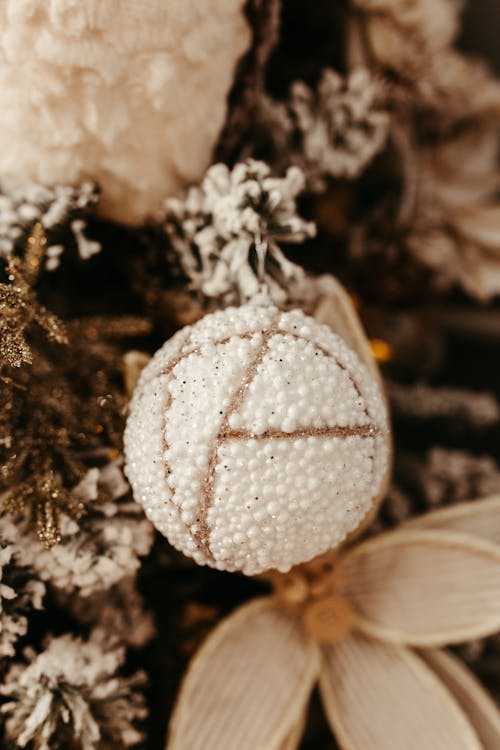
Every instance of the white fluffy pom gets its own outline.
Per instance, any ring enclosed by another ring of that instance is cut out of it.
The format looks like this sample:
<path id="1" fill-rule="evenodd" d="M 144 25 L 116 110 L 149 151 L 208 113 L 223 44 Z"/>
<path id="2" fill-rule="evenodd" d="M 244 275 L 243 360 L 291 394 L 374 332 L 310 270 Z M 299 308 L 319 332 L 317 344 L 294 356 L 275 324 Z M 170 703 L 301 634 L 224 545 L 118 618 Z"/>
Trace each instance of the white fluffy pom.
<path id="1" fill-rule="evenodd" d="M 387 470 L 389 446 L 386 407 L 377 381 L 340 337 L 299 310 L 284 313 L 273 307 L 248 305 L 216 312 L 177 333 L 158 352 L 142 373 L 132 401 L 125 436 L 127 471 L 137 501 L 142 503 L 149 518 L 174 546 L 201 564 L 252 575 L 271 569 L 284 571 L 338 545 L 361 523 L 379 495 Z"/>
<path id="2" fill-rule="evenodd" d="M 160 202 L 192 182 L 199 181 L 210 162 L 213 149 L 225 117 L 227 95 L 232 83 L 237 61 L 249 45 L 250 33 L 242 12 L 243 0 L 2 0 L 0 4 L 0 183 L 3 189 L 19 189 L 34 181 L 45 185 L 76 183 L 88 178 L 100 184 L 103 194 L 101 209 L 105 215 L 124 223 L 137 223 L 160 208 Z"/>

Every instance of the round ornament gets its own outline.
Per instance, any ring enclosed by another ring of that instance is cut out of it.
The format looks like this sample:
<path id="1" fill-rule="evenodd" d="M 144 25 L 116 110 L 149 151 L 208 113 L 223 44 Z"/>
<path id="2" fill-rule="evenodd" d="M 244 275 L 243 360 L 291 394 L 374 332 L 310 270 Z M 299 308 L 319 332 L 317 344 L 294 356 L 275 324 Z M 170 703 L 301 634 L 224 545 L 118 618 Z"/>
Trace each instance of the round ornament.
<path id="1" fill-rule="evenodd" d="M 167 341 L 143 371 L 132 399 L 125 435 L 127 471 L 136 499 L 142 504 L 148 517 L 173 545 L 200 564 L 251 575 L 273 568 L 283 572 L 339 545 L 352 530 L 356 529 L 374 506 L 384 486 L 389 460 L 389 432 L 386 408 L 378 381 L 339 335 L 298 310 L 284 312 L 273 307 L 248 304 L 207 315 L 191 327 L 184 328 Z"/>

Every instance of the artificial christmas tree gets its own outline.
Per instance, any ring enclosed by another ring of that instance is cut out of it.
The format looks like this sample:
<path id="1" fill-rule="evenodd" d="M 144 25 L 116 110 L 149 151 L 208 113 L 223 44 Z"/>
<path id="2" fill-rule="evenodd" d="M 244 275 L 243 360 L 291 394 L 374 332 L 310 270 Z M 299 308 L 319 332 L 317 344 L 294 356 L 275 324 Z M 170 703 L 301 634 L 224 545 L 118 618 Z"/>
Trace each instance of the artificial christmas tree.
<path id="1" fill-rule="evenodd" d="M 500 410 L 498 341 L 500 276 L 499 141 L 500 86 L 484 63 L 462 53 L 457 43 L 462 5 L 454 0 L 391 2 L 385 0 L 184 2 L 151 0 L 19 2 L 0 2 L 1 36 L 0 199 L 0 681 L 2 746 L 34 750 L 227 747 L 232 750 L 458 748 L 496 750 L 500 742 L 499 469 Z"/>

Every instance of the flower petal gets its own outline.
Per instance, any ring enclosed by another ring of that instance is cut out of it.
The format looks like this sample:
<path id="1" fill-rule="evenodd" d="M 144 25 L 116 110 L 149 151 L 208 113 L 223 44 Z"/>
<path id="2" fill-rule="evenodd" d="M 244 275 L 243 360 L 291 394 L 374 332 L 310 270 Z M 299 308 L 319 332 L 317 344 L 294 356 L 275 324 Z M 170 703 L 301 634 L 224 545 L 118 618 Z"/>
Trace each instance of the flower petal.
<path id="1" fill-rule="evenodd" d="M 271 597 L 253 601 L 242 607 L 220 624 L 204 644 L 192 663 L 182 686 L 172 721 L 168 750 L 277 750 L 294 746 L 285 742 L 291 742 L 303 716 L 308 699 L 319 670 L 318 651 L 314 644 L 305 638 L 296 621 L 281 609 Z"/>
<path id="2" fill-rule="evenodd" d="M 378 642 L 353 634 L 323 649 L 324 661 L 320 678 L 320 689 L 327 718 L 343 750 L 428 750 L 482 750 L 477 736 L 460 708 L 445 687 L 419 657 L 405 647 Z"/>
<path id="3" fill-rule="evenodd" d="M 422 657 L 447 687 L 468 717 L 480 740 L 484 750 L 498 750 L 500 746 L 500 711 L 492 699 L 475 677 L 459 659 L 447 652 L 437 649 L 426 649 L 421 652 Z"/>
<path id="4" fill-rule="evenodd" d="M 297 750 L 301 742 L 305 724 L 306 724 L 306 713 L 302 716 L 300 721 L 295 726 L 279 749 L 280 750 Z"/>
<path id="5" fill-rule="evenodd" d="M 323 284 L 325 293 L 320 299 L 314 313 L 314 317 L 317 322 L 327 325 L 336 333 L 341 336 L 358 355 L 365 366 L 370 370 L 372 375 L 382 384 L 380 372 L 376 363 L 363 327 L 354 306 L 352 299 L 341 284 L 332 276 L 318 278 L 317 284 L 320 289 Z"/>
<path id="6" fill-rule="evenodd" d="M 500 247 L 500 208 L 496 205 L 479 205 L 466 208 L 460 208 L 457 217 L 460 231 L 465 237 L 473 242 L 484 246 L 488 249 L 493 250 L 497 252 Z"/>
<path id="7" fill-rule="evenodd" d="M 500 495 L 495 495 L 482 499 L 461 503 L 431 512 L 405 523 L 404 528 L 411 528 L 444 529 L 472 535 L 500 545 Z"/>
<path id="8" fill-rule="evenodd" d="M 493 633 L 500 629 L 500 548 L 472 536 L 441 530 L 421 530 L 416 528 L 388 533 L 363 543 L 348 551 L 340 565 L 340 574 L 343 578 L 342 593 L 349 601 L 356 613 L 355 627 L 372 636 L 383 640 L 420 646 L 433 646 L 459 642 Z"/>

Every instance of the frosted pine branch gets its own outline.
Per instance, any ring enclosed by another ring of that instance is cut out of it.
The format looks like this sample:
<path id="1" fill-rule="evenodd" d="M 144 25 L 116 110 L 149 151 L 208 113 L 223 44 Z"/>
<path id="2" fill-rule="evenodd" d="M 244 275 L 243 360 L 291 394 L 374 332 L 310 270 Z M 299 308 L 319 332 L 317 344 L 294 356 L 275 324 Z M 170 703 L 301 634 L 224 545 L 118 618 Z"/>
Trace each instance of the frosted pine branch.
<path id="1" fill-rule="evenodd" d="M 356 179 L 361 175 L 373 159 L 385 146 L 389 130 L 390 118 L 386 100 L 387 86 L 381 75 L 373 75 L 366 67 L 356 67 L 346 77 L 331 68 L 325 68 L 316 86 L 311 87 L 301 80 L 293 82 L 287 99 L 277 100 L 262 91 L 255 96 L 249 132 L 241 143 L 241 132 L 237 133 L 240 139 L 239 158 L 263 154 L 277 173 L 281 173 L 290 165 L 298 166 L 305 175 L 307 190 L 322 193 L 333 179 Z"/>
<path id="2" fill-rule="evenodd" d="M 53 271 L 59 264 L 59 258 L 64 248 L 60 243 L 61 227 L 66 224 L 76 244 L 80 257 L 86 259 L 100 251 L 100 244 L 86 237 L 85 232 L 86 225 L 84 215 L 98 202 L 98 193 L 95 185 L 90 182 L 84 182 L 80 186 L 58 185 L 51 187 L 36 185 L 18 191 L 0 195 L 0 256 L 7 256 L 11 254 L 18 243 L 22 244 L 36 222 L 41 222 L 49 240 L 46 252 L 46 268 Z"/>
<path id="3" fill-rule="evenodd" d="M 494 425 L 500 421 L 500 405 L 493 393 L 485 392 L 475 392 L 457 388 L 443 387 L 437 388 L 421 383 L 406 385 L 386 380 L 386 387 L 392 407 L 396 415 L 406 418 L 421 420 L 439 419 L 456 420 L 463 424 L 480 428 L 484 428 Z"/>
<path id="4" fill-rule="evenodd" d="M 15 652 L 15 644 L 18 638 L 26 634 L 28 627 L 28 614 L 33 609 L 41 609 L 45 590 L 45 585 L 34 577 L 33 570 L 21 563 L 19 551 L 14 542 L 17 534 L 17 528 L 4 517 L 0 517 L 0 658 L 13 656 Z"/>
<path id="5" fill-rule="evenodd" d="M 87 641 L 67 635 L 49 639 L 44 651 L 38 654 L 31 649 L 25 651 L 25 662 L 16 662 L 10 667 L 0 691 L 7 700 L 0 709 L 6 717 L 6 736 L 22 748 L 27 747 L 32 741 L 37 750 L 63 750 L 71 746 L 76 750 L 100 750 L 106 748 L 116 750 L 133 747 L 143 739 L 142 732 L 137 729 L 136 723 L 144 719 L 147 713 L 140 689 L 145 684 L 145 676 L 139 672 L 129 677 L 122 677 L 117 673 L 124 663 L 125 649 L 110 646 L 94 632 Z"/>
<path id="6" fill-rule="evenodd" d="M 358 68 L 345 77 L 330 69 L 324 70 L 316 92 L 300 81 L 292 86 L 289 106 L 301 137 L 301 148 L 295 155 L 304 170 L 311 188 L 316 191 L 325 188 L 325 179 L 329 177 L 354 179 L 362 173 L 368 164 L 384 145 L 388 134 L 389 116 L 381 107 L 381 89 L 366 69 Z"/>
<path id="7" fill-rule="evenodd" d="M 382 510 L 382 519 L 388 520 L 390 524 L 402 522 L 413 516 L 437 507 L 487 496 L 500 492 L 500 467 L 493 457 L 486 455 L 477 456 L 467 451 L 436 446 L 423 455 L 413 452 L 400 452 L 396 464 L 396 478 L 389 491 Z"/>
<path id="8" fill-rule="evenodd" d="M 63 596 L 62 601 L 77 619 L 82 624 L 93 627 L 99 632 L 105 633 L 110 641 L 136 648 L 141 648 L 149 642 L 155 633 L 154 619 L 151 612 L 145 610 L 143 599 L 137 588 L 133 577 L 123 579 L 109 589 L 99 591 L 86 597 L 79 596 L 77 591 L 68 597 Z"/>
<path id="9" fill-rule="evenodd" d="M 423 455 L 413 452 L 400 452 L 397 457 L 396 466 L 396 477 L 389 490 L 383 504 L 381 513 L 371 529 L 373 533 L 382 530 L 385 525 L 393 526 L 401 523 L 414 516 L 441 506 L 483 497 L 500 492 L 500 467 L 493 457 L 486 455 L 477 456 L 464 450 L 457 450 L 436 446 Z"/>
<path id="10" fill-rule="evenodd" d="M 153 539 L 153 532 L 150 524 L 142 515 L 139 508 L 127 495 L 129 489 L 118 462 L 114 462 L 101 469 L 94 468 L 89 471 L 73 492 L 73 497 L 82 503 L 85 511 L 78 521 L 62 513 L 60 525 L 61 543 L 51 550 L 41 549 L 33 533 L 19 525 L 19 543 L 22 559 L 25 564 L 32 566 L 42 580 L 67 593 L 77 591 L 84 597 L 99 591 L 106 590 L 123 579 L 135 574 L 140 565 L 140 558 L 149 552 Z"/>
<path id="11" fill-rule="evenodd" d="M 464 451 L 453 450 L 437 447 L 429 451 L 425 465 L 420 475 L 420 482 L 421 490 L 427 503 L 432 507 L 453 502 L 459 502 L 478 497 L 483 497 L 500 491 L 500 467 L 490 455 L 476 456 Z"/>
<path id="12" fill-rule="evenodd" d="M 165 202 L 166 212 L 165 228 L 183 271 L 190 279 L 192 288 L 209 297 L 218 298 L 227 304 L 247 301 L 263 290 L 267 291 L 274 303 L 283 303 L 289 295 L 291 288 L 303 284 L 304 274 L 301 268 L 288 260 L 280 248 L 280 243 L 299 243 L 315 234 L 315 226 L 297 215 L 295 199 L 304 186 L 304 176 L 299 168 L 289 168 L 284 178 L 271 176 L 269 167 L 262 162 L 250 160 L 237 164 L 231 171 L 225 164 L 216 164 L 209 169 L 201 185 L 190 189 L 185 200 L 170 199 Z"/>

